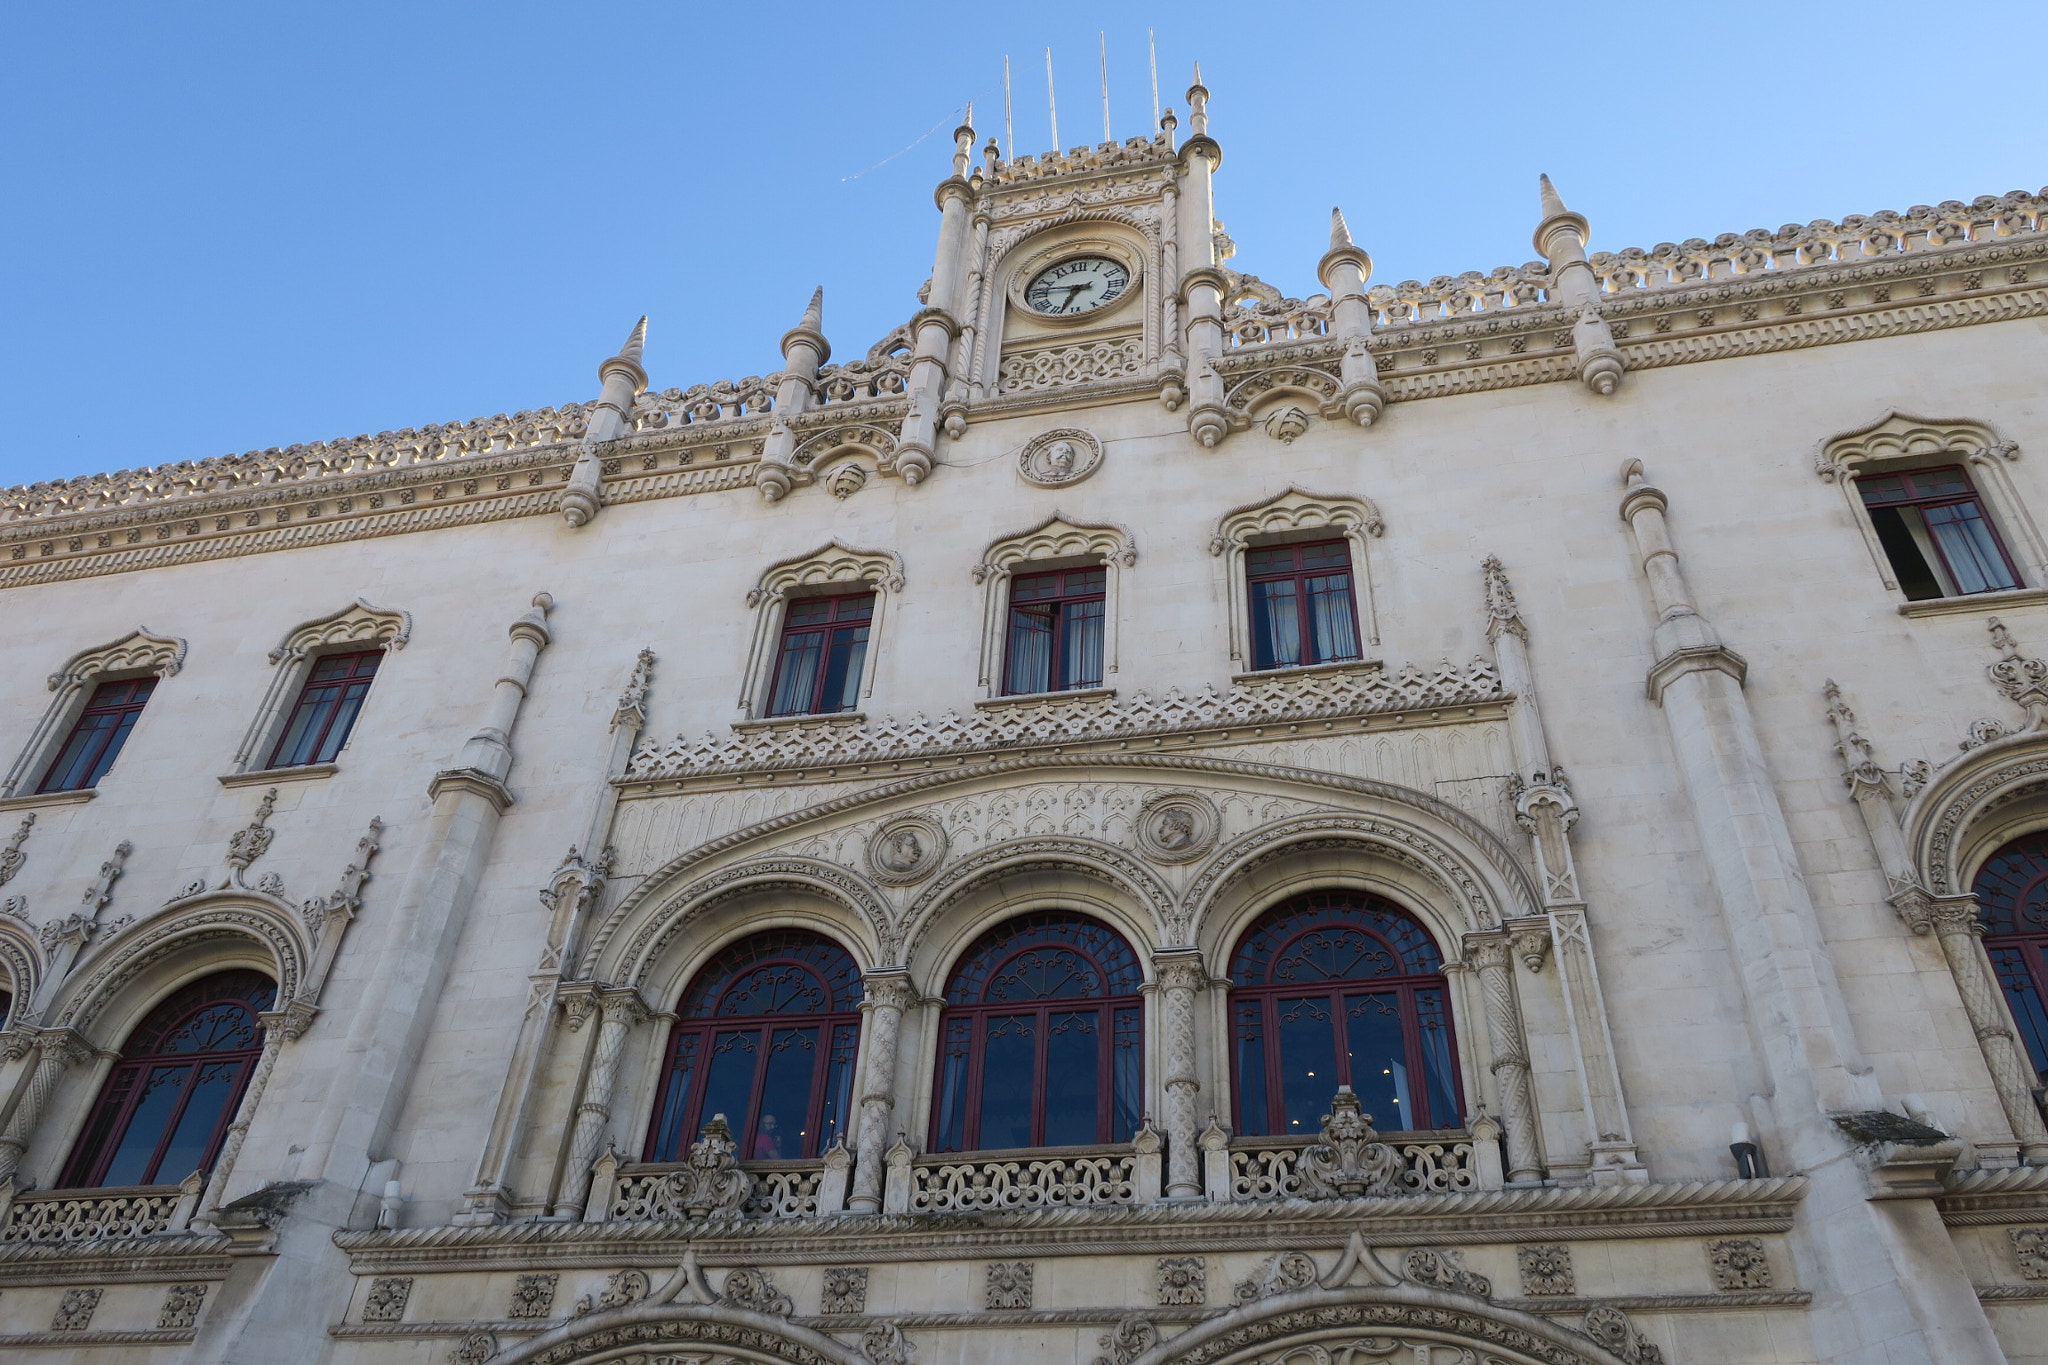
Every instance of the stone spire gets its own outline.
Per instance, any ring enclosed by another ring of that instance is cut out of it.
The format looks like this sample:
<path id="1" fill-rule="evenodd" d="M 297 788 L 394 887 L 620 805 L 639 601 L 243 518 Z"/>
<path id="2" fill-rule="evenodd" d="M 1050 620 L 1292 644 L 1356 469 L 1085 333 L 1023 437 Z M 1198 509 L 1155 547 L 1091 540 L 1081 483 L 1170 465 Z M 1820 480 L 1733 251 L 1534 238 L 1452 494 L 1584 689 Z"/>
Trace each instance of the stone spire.
<path id="1" fill-rule="evenodd" d="M 1347 416 L 1360 426 L 1369 426 L 1377 419 L 1389 399 L 1386 390 L 1377 380 L 1377 365 L 1369 350 L 1368 339 L 1373 329 L 1373 314 L 1364 289 L 1373 267 L 1370 256 L 1355 245 L 1340 208 L 1332 207 L 1330 248 L 1317 265 L 1318 277 L 1332 297 L 1333 336 L 1345 342 L 1341 365 L 1341 389 L 1337 399 Z"/>
<path id="2" fill-rule="evenodd" d="M 601 393 L 591 409 L 582 449 L 573 468 L 560 505 L 566 523 L 573 528 L 589 523 L 602 505 L 602 463 L 595 448 L 630 431 L 632 408 L 647 386 L 647 377 L 642 365 L 648 317 L 641 316 L 617 354 L 600 364 Z"/>
<path id="3" fill-rule="evenodd" d="M 1606 396 L 1617 391 L 1626 366 L 1600 309 L 1601 284 L 1587 262 L 1588 221 L 1584 216 L 1568 209 L 1547 174 L 1539 176 L 1539 197 L 1543 216 L 1534 233 L 1534 245 L 1550 264 L 1549 299 L 1577 312 L 1573 336 L 1580 379 L 1594 392 Z"/>
<path id="4" fill-rule="evenodd" d="M 632 330 L 616 358 L 629 361 L 637 366 L 641 364 L 643 358 L 648 320 L 647 315 L 642 315 Z"/>
<path id="5" fill-rule="evenodd" d="M 801 369 L 806 380 L 814 378 L 817 368 L 830 358 L 830 346 L 822 332 L 823 287 L 817 286 L 797 326 L 784 334 L 780 345 L 786 363 L 785 372 Z M 806 358 L 792 355 L 793 348 L 807 345 L 814 354 Z"/>

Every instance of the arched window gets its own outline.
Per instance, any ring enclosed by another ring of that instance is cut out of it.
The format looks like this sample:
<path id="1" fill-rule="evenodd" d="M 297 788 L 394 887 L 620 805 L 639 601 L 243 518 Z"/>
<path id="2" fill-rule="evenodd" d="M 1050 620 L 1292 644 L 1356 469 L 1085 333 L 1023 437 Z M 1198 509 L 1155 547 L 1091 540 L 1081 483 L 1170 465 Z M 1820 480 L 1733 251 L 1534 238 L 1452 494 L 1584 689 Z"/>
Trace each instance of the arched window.
<path id="1" fill-rule="evenodd" d="M 743 1160 L 818 1157 L 847 1131 L 859 1027 L 859 972 L 851 956 L 834 942 L 808 930 L 782 929 L 757 934 L 730 945 L 696 974 L 683 998 L 645 1151 L 646 1161 L 680 1161 L 702 1127 L 715 1115 L 726 1115 Z"/>
<path id="2" fill-rule="evenodd" d="M 1118 933 L 1095 921 L 1062 911 L 1045 911 L 1014 918 L 981 935 L 954 967 L 945 996 L 932 1146 L 935 1151 L 994 1150 L 1126 1142 L 1136 1132 L 1140 1111 L 1142 973 L 1136 955 Z"/>
<path id="3" fill-rule="evenodd" d="M 2048 1006 L 2044 1006 L 2044 992 L 2048 992 L 2048 831 L 2025 835 L 2002 848 L 1985 863 L 1974 882 L 1986 950 L 2038 1077 L 2048 1081 Z"/>
<path id="4" fill-rule="evenodd" d="M 1350 1085 L 1383 1131 L 1407 1131 L 1456 1126 L 1462 1121 L 1447 989 L 1439 949 L 1421 925 L 1391 902 L 1367 894 L 1336 891 L 1300 895 L 1266 912 L 1242 937 L 1230 964 L 1236 1130 L 1243 1135 L 1315 1134 L 1339 1085 Z"/>
<path id="5" fill-rule="evenodd" d="M 171 1184 L 212 1166 L 262 1047 L 263 1027 L 256 1016 L 274 1003 L 275 987 L 269 978 L 254 970 L 230 970 L 191 982 L 158 1005 L 132 1032 L 95 1105 L 60 1183 L 68 1188 Z"/>

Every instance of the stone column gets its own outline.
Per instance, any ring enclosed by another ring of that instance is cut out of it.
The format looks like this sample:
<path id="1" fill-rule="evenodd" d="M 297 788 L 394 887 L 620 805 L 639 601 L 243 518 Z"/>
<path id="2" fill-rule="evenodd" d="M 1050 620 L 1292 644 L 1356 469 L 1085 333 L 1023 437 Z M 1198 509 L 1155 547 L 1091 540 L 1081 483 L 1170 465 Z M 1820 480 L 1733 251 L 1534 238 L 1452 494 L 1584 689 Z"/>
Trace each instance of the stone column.
<path id="1" fill-rule="evenodd" d="M 899 969 L 869 972 L 865 975 L 866 1051 L 852 1187 L 848 1208 L 855 1213 L 881 1212 L 886 1161 L 894 1103 L 898 1047 L 903 1014 L 916 998 L 907 974 Z"/>
<path id="2" fill-rule="evenodd" d="M 78 1062 L 90 1059 L 96 1052 L 80 1033 L 67 1028 L 47 1030 L 37 1034 L 37 1058 L 4 1131 L 0 1131 L 0 1183 L 13 1178 L 21 1157 L 33 1139 L 36 1128 L 63 1073 Z"/>
<path id="3" fill-rule="evenodd" d="M 1625 367 L 1610 328 L 1598 307 L 1602 287 L 1587 262 L 1586 245 L 1589 224 L 1584 216 L 1567 209 L 1547 175 L 1539 177 L 1542 218 L 1534 234 L 1535 247 L 1551 265 L 1550 299 L 1578 312 L 1573 334 L 1579 377 L 1595 394 L 1610 395 L 1618 389 Z"/>
<path id="4" fill-rule="evenodd" d="M 1167 1199 L 1200 1199 L 1202 1195 L 1197 1103 L 1200 1087 L 1196 1066 L 1195 1019 L 1197 993 L 1207 985 L 1207 976 L 1199 950 L 1179 949 L 1158 952 L 1152 961 L 1160 993 L 1164 1110 L 1168 1150 Z"/>
<path id="5" fill-rule="evenodd" d="M 1956 982 L 1965 1012 L 1977 1037 L 2000 1100 L 2021 1146 L 2022 1161 L 2031 1166 L 2048 1165 L 2048 1129 L 2034 1095 L 2035 1075 L 2014 1034 L 2012 1022 L 1981 942 L 1979 910 L 1975 894 L 1935 897 L 1922 894 L 1915 898 L 1900 897 L 1896 902 L 1915 933 L 1936 935 Z"/>
<path id="6" fill-rule="evenodd" d="M 807 409 L 815 395 L 815 383 L 819 367 L 830 357 L 830 346 L 822 332 L 823 286 L 816 289 L 798 325 L 782 336 L 781 348 L 784 359 L 783 377 L 777 391 L 771 428 L 755 470 L 755 483 L 768 502 L 778 502 L 790 492 L 795 482 L 792 459 L 797 441 L 790 421 Z"/>
<path id="7" fill-rule="evenodd" d="M 576 1218 L 582 1216 L 584 1197 L 589 1188 L 592 1168 L 604 1148 L 610 1125 L 612 1100 L 623 1050 L 632 1026 L 650 1015 L 637 992 L 629 988 L 606 989 L 600 994 L 598 1034 L 591 1063 L 586 1074 L 570 1144 L 570 1153 L 560 1197 L 552 1210 L 557 1217 Z"/>
<path id="8" fill-rule="evenodd" d="M 603 388 L 589 415 L 582 447 L 562 497 L 561 509 L 568 526 L 578 527 L 590 521 L 603 503 L 601 445 L 630 433 L 632 408 L 648 382 L 642 364 L 648 318 L 641 317 L 618 354 L 602 363 L 599 373 Z"/>
<path id="9" fill-rule="evenodd" d="M 1494 1076 L 1501 1106 L 1509 1181 L 1539 1181 L 1544 1177 L 1537 1138 L 1537 1122 L 1527 1049 L 1511 973 L 1510 941 L 1506 932 L 1467 935 L 1464 940 L 1465 954 L 1477 974 L 1483 999 Z"/>
<path id="10" fill-rule="evenodd" d="M 222 1148 L 198 1202 L 198 1213 L 193 1221 L 202 1225 L 212 1225 L 253 1119 L 284 1044 L 300 1037 L 312 1021 L 309 1013 L 272 1012 L 259 1016 L 264 1028 L 263 1044 L 256 1067 L 225 1136 Z"/>

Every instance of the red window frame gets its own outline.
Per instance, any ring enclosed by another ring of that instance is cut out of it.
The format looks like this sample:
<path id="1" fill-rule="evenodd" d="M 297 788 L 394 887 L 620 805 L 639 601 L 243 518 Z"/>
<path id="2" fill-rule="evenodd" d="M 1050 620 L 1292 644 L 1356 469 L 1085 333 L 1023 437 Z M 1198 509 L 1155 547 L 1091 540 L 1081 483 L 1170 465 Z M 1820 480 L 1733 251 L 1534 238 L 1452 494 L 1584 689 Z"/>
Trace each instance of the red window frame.
<path id="1" fill-rule="evenodd" d="M 752 1035 L 757 1056 L 744 1108 L 726 1114 L 741 1160 L 816 1158 L 835 1141 L 847 1142 L 853 1122 L 853 1066 L 860 1036 L 859 973 L 852 957 L 836 942 L 806 930 L 784 929 L 755 934 L 726 947 L 697 973 L 684 993 L 665 1053 L 662 1077 L 643 1150 L 644 1161 L 681 1161 L 712 1113 L 706 1112 L 713 1056 L 721 1038 Z M 777 1034 L 815 1029 L 818 1047 L 797 1146 L 794 1152 L 762 1154 L 761 1111 Z M 757 1002 L 765 979 L 779 973 L 765 988 L 791 1003 L 812 999 L 824 1009 L 737 1012 Z"/>
<path id="2" fill-rule="evenodd" d="M 2036 1076 L 2036 1085 L 2048 1084 L 2048 831 L 2037 831 L 2013 840 L 1988 857 L 1974 881 L 1983 945 Z"/>
<path id="3" fill-rule="evenodd" d="M 175 1184 L 193 1172 L 162 1170 L 172 1138 L 178 1135 L 203 1071 L 221 1066 L 235 1069 L 224 1099 L 202 1146 L 197 1171 L 212 1170 L 261 1053 L 264 1031 L 259 1015 L 275 1002 L 275 985 L 268 977 L 252 970 L 230 970 L 193 982 L 160 1003 L 130 1034 L 122 1056 L 109 1075 L 66 1164 L 62 1188 L 91 1188 L 103 1185 L 113 1162 L 122 1152 L 142 1105 L 159 1079 L 182 1070 L 177 1097 L 161 1118 L 159 1132 L 132 1185 Z M 236 1006 L 248 1016 L 250 1044 L 244 1047 L 181 1051 L 173 1047 L 180 1034 L 210 1012 Z"/>
<path id="4" fill-rule="evenodd" d="M 1948 508 L 1966 507 L 1974 511 L 1974 519 L 1981 525 L 2007 581 L 1965 590 L 1944 538 L 1929 525 L 1927 538 L 1958 596 L 2018 588 L 2023 584 L 2010 554 L 1967 469 L 1957 465 L 1869 473 L 1857 476 L 1857 491 L 1868 513 L 1884 510 L 1895 511 L 1917 509 L 1925 522 L 1930 512 Z M 1928 487 L 1940 478 L 1963 484 L 1962 490 L 1934 491 Z M 1884 496 L 1878 486 L 1892 479 L 1900 481 L 1900 496 Z M 1881 528 L 1877 528 L 1888 558 L 1892 558 L 1894 569 L 1905 576 Z M 1918 552 L 1917 540 L 1912 547 Z"/>
<path id="5" fill-rule="evenodd" d="M 1004 695 L 1022 695 L 1097 687 L 1103 682 L 1107 572 L 1103 566 L 1095 565 L 1015 576 L 1011 579 L 1009 611 L 1005 626 Z M 1047 635 L 1044 686 L 1024 686 L 1017 675 L 1022 663 L 1018 656 L 1019 630 L 1023 617 L 1043 618 L 1043 633 Z M 1093 620 L 1095 676 L 1060 682 L 1070 665 L 1075 631 L 1087 629 L 1086 622 Z M 1091 605 L 1097 608 L 1091 615 L 1084 610 Z"/>
<path id="6" fill-rule="evenodd" d="M 1051 1146 L 1087 1146 L 1129 1141 L 1143 1115 L 1143 1027 L 1142 970 L 1128 943 L 1110 927 L 1085 916 L 1062 911 L 1039 911 L 1003 922 L 982 935 L 953 968 L 939 1025 L 940 1044 L 930 1130 L 931 1151 L 1021 1150 Z M 1096 1015 L 1096 1061 L 1095 1132 L 1083 1142 L 1048 1142 L 1050 1041 L 1057 1030 L 1053 1015 Z M 1020 1147 L 987 1148 L 982 1130 L 990 1020 L 1030 1020 L 1033 1058 L 1028 1105 L 1029 1140 Z M 988 1000 L 1005 973 L 1029 953 L 1049 949 L 1074 953 L 1104 987 L 1096 993 Z"/>
<path id="7" fill-rule="evenodd" d="M 281 768 L 332 762 L 348 739 L 384 655 L 382 650 L 316 656 L 265 766 Z"/>
<path id="8" fill-rule="evenodd" d="M 769 717 L 840 713 L 856 709 L 861 679 L 866 666 L 876 595 L 871 591 L 847 594 L 790 598 L 785 604 L 766 712 Z M 817 648 L 818 662 L 804 696 L 790 700 L 797 704 L 781 705 L 786 671 L 802 649 L 796 642 L 808 635 L 824 636 Z M 824 703 L 835 675 L 835 660 L 844 665 L 837 669 L 842 701 L 829 707 Z M 821 616 L 815 610 L 822 605 L 825 609 Z"/>
<path id="9" fill-rule="evenodd" d="M 1253 672 L 1362 659 L 1363 655 L 1354 569 L 1347 540 L 1337 539 L 1250 547 L 1245 552 L 1248 624 Z M 1260 587 L 1281 583 L 1292 584 L 1295 642 L 1293 659 L 1280 659 L 1262 625 L 1269 615 Z M 1350 639 L 1350 652 L 1337 652 L 1338 641 L 1325 641 L 1317 630 L 1315 599 L 1331 595 L 1332 589 L 1311 590 L 1312 582 L 1343 576 L 1341 593 Z"/>
<path id="10" fill-rule="evenodd" d="M 1412 915 L 1391 901 L 1365 894 L 1334 890 L 1295 896 L 1266 912 L 1245 931 L 1232 953 L 1230 994 L 1232 1094 L 1237 1133 L 1248 1135 L 1310 1135 L 1339 1085 L 1351 1085 L 1383 1132 L 1453 1129 L 1462 1126 L 1463 1100 L 1449 984 L 1436 942 Z M 1351 1002 L 1393 995 L 1402 1039 L 1404 1078 L 1391 1084 L 1407 1091 L 1412 1113 L 1381 1103 L 1373 1078 L 1357 1071 L 1346 1020 L 1357 1013 Z M 1283 1022 L 1291 1022 L 1286 1011 L 1314 1001 L 1328 1002 L 1332 1072 L 1308 1097 L 1313 1106 L 1298 1104 L 1292 1125 L 1288 1118 Z M 1311 975 L 1304 971 L 1313 936 L 1352 935 L 1371 951 L 1361 961 L 1386 970 L 1337 976 Z M 1423 1034 L 1440 1028 L 1439 1056 L 1431 1061 Z M 1255 1063 L 1257 1075 L 1247 1076 L 1248 1062 Z M 1304 955 L 1290 966 L 1289 953 Z"/>
<path id="11" fill-rule="evenodd" d="M 90 789 L 109 771 L 131 734 L 158 681 L 154 676 L 99 683 L 53 758 L 36 790 L 40 793 Z"/>

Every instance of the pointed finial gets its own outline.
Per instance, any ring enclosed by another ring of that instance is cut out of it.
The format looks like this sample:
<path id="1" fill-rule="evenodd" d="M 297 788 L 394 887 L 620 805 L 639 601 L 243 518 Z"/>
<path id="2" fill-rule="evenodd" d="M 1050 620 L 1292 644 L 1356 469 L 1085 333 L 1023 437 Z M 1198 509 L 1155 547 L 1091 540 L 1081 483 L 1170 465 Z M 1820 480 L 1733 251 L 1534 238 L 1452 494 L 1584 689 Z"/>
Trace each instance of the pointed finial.
<path id="1" fill-rule="evenodd" d="M 821 331 L 823 290 L 821 285 L 816 287 L 799 325 L 806 330 Z"/>
<path id="2" fill-rule="evenodd" d="M 1201 72 L 1198 60 L 1193 63 L 1193 71 L 1192 86 L 1197 87 L 1204 88 Z"/>
<path id="3" fill-rule="evenodd" d="M 619 357 L 639 364 L 643 357 L 648 319 L 644 314 L 632 330 L 619 353 Z"/>
<path id="4" fill-rule="evenodd" d="M 1340 207 L 1333 207 L 1332 214 L 1330 248 L 1334 250 L 1355 245 Z"/>
<path id="5" fill-rule="evenodd" d="M 816 287 L 799 323 L 781 338 L 781 348 L 786 364 L 795 367 L 805 378 L 814 377 L 817 366 L 822 364 L 830 357 L 830 346 L 822 332 L 823 286 Z M 809 359 L 792 356 L 792 347 L 803 345 L 809 347 Z"/>
<path id="6" fill-rule="evenodd" d="M 1568 211 L 1547 173 L 1543 173 L 1539 175 L 1541 211 L 1542 217 L 1546 219 L 1563 214 Z"/>

